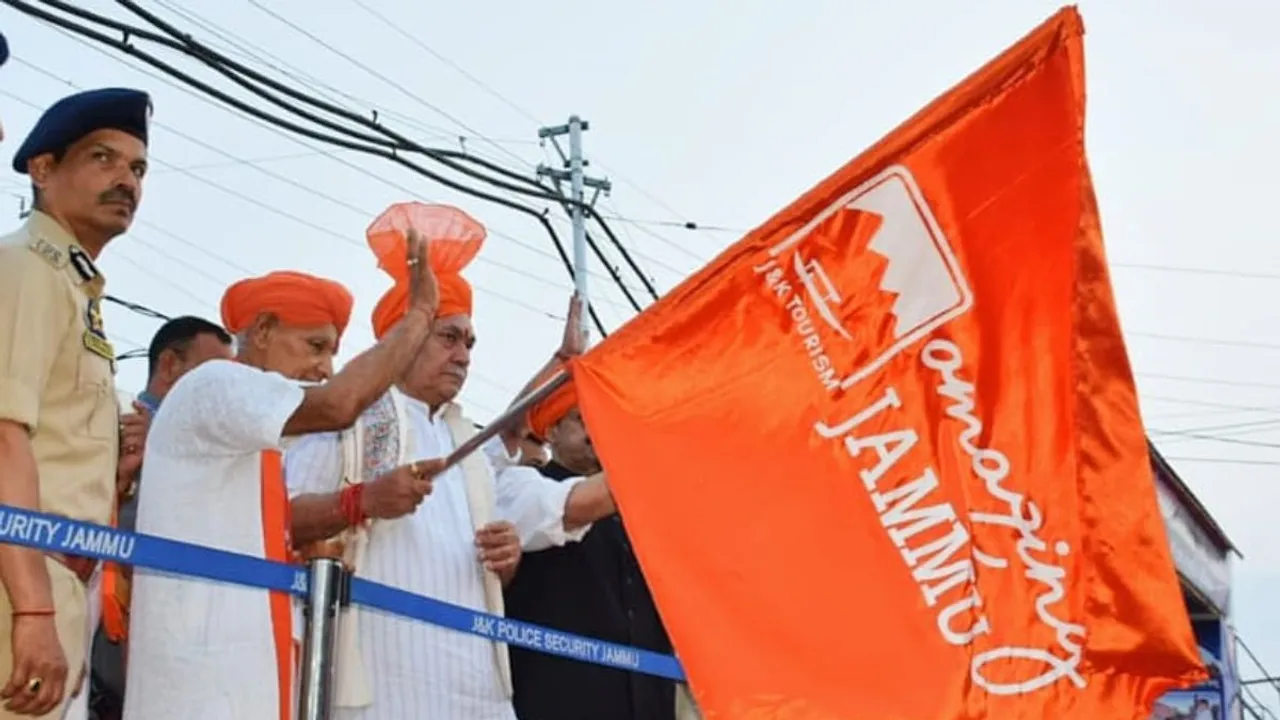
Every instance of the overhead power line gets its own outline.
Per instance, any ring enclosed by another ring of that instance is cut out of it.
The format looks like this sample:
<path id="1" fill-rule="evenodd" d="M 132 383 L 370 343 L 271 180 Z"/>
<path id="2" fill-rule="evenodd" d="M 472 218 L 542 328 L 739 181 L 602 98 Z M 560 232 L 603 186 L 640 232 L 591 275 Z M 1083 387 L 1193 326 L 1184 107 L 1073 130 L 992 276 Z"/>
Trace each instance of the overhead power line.
<path id="1" fill-rule="evenodd" d="M 315 231 L 346 243 L 354 244 L 351 239 L 264 201 L 260 198 L 247 196 L 240 191 L 184 168 L 152 156 L 152 160 L 161 168 L 169 167 L 194 180 L 249 203 L 263 210 L 301 224 Z M 321 198 L 333 205 L 346 208 L 366 217 L 373 213 L 321 192 L 306 184 L 238 157 L 217 146 L 201 140 L 157 121 L 156 125 L 188 141 L 249 167 L 300 190 Z M 284 131 L 270 126 L 264 126 L 312 150 L 311 154 L 323 155 L 372 179 L 415 196 L 414 191 L 333 154 L 315 149 Z M 156 229 L 203 254 L 242 272 L 252 274 L 250 270 L 161 228 Z M 542 283 L 555 285 L 539 275 L 532 275 L 528 271 L 486 256 L 482 254 L 477 260 Z M 49 78 L 77 89 L 82 89 L 78 85 L 18 56 L 12 56 L 12 60 Z M 555 315 L 487 287 L 479 287 L 482 291 L 497 298 L 553 318 L 562 319 Z M 551 259 L 557 259 L 555 255 L 508 234 L 495 231 L 495 235 Z M 209 103 L 215 102 L 163 76 L 139 69 L 144 74 L 171 85 Z M 17 102 L 39 110 L 40 105 L 1 89 L 0 94 L 9 97 Z M 109 53 L 93 45 L 87 45 L 91 49 L 111 58 Z M 605 299 L 606 303 L 617 306 L 615 302 Z M 207 273 L 197 270 L 201 274 L 207 277 Z M 597 273 L 591 273 L 599 277 L 605 277 Z M 140 220 L 140 224 L 151 225 Z"/>
<path id="2" fill-rule="evenodd" d="M 664 220 L 631 218 L 616 214 L 603 216 L 608 220 L 638 226 L 664 227 L 683 230 L 727 233 L 743 235 L 750 231 L 744 228 L 729 227 L 720 225 L 703 224 L 690 220 Z"/>
<path id="3" fill-rule="evenodd" d="M 1264 466 L 1280 466 L 1280 460 L 1262 460 L 1242 458 L 1203 457 L 1181 456 L 1166 456 L 1165 459 L 1171 462 L 1185 462 L 1219 464 L 1230 464 Z"/>
<path id="4" fill-rule="evenodd" d="M 349 238 L 323 226 L 225 184 L 186 170 L 184 175 L 265 211 L 295 222 L 316 232 L 344 243 L 361 247 Z M 221 287 L 225 287 L 228 283 L 212 275 L 131 232 L 130 237 L 189 270 Z M 190 247 L 243 273 L 254 274 L 251 270 L 213 253 L 171 232 L 140 219 L 139 225 L 151 227 L 184 245 Z M 268 176 L 285 182 L 291 186 L 367 216 L 371 213 L 314 190 L 304 184 L 270 170 L 254 167 Z M 193 295 L 189 289 L 124 256 L 116 255 L 118 259 L 135 266 L 137 270 L 154 278 L 201 304 L 206 301 Z M 556 315 L 488 287 L 478 286 L 478 289 L 493 297 L 555 319 L 561 319 Z M 542 277 L 506 263 L 481 256 L 479 260 L 534 281 L 552 284 Z M 235 157 L 217 147 L 165 126 L 161 126 L 183 138 L 228 157 Z M 14 60 L 51 78 L 66 82 L 73 87 L 78 87 L 19 57 Z M 0 88 L 0 95 L 33 108 L 40 109 L 37 104 Z M 174 166 L 153 155 L 150 159 L 158 166 L 170 168 Z"/>
<path id="5" fill-rule="evenodd" d="M 1138 372 L 1139 377 L 1192 383 L 1242 387 L 1280 389 L 1280 383 L 1255 382 L 1229 379 L 1207 378 L 1147 372 Z"/>
<path id="6" fill-rule="evenodd" d="M 3 0 L 5 4 L 99 43 L 116 48 L 258 120 L 325 143 L 388 159 L 452 189 L 511 209 L 535 219 L 548 232 L 571 277 L 574 270 L 545 212 L 470 186 L 427 169 L 405 156 L 418 153 L 459 173 L 495 188 L 551 202 L 569 209 L 574 203 L 542 186 L 538 182 L 483 159 L 462 153 L 423 146 L 384 126 L 379 120 L 366 118 L 283 85 L 208 48 L 129 0 L 120 0 L 121 5 L 166 33 L 168 37 L 54 0 L 44 0 L 42 4 L 122 34 L 120 40 L 20 0 Z M 332 133 L 316 130 L 254 106 L 213 87 L 133 46 L 134 40 L 146 40 L 193 57 L 260 98 Z M 583 211 L 592 216 L 654 299 L 658 296 L 647 276 L 593 208 L 586 204 Z M 637 313 L 642 307 L 630 294 L 614 266 L 604 257 L 601 249 L 592 241 L 592 248 Z M 300 102 L 343 120 L 338 123 L 301 107 Z M 588 309 L 600 335 L 608 334 L 593 307 Z M 376 134 L 343 126 L 343 122 L 358 125 Z"/>
<path id="7" fill-rule="evenodd" d="M 117 296 L 108 294 L 103 296 L 103 299 L 124 308 L 141 315 L 164 321 L 172 320 L 171 316 L 144 305 L 120 298 Z"/>
<path id="8" fill-rule="evenodd" d="M 1257 447 L 1280 449 L 1280 443 L 1256 441 L 1246 440 L 1216 435 L 1188 432 L 1174 431 L 1162 431 L 1159 436 L 1174 436 L 1200 440 Z"/>
<path id="9" fill-rule="evenodd" d="M 527 110 L 467 71 L 459 65 L 430 46 L 415 34 L 407 32 L 401 25 L 377 11 L 361 0 L 350 1 L 368 14 L 376 19 L 386 27 L 453 69 L 474 84 L 527 119 L 540 126 L 547 124 Z"/>
<path id="10" fill-rule="evenodd" d="M 372 68 L 359 59 L 339 49 L 287 18 L 257 0 L 248 0 L 249 4 L 336 55 L 353 65 L 427 107 L 436 113 L 483 140 L 488 141 L 483 135 L 463 121 L 437 105 L 425 100 L 408 88 Z M 519 163 L 525 163 L 523 159 L 496 143 L 488 142 L 494 149 L 506 154 Z M 131 8 L 132 2 L 123 1 L 121 4 Z"/>
<path id="11" fill-rule="evenodd" d="M 1126 336 L 1140 337 L 1152 339 L 1215 346 L 1238 347 L 1255 349 L 1280 350 L 1280 343 L 1271 343 L 1256 341 L 1205 338 L 1139 331 L 1125 331 Z"/>
<path id="12" fill-rule="evenodd" d="M 257 197 L 152 156 L 151 160 L 161 167 L 177 171 L 190 178 L 219 190 L 268 212 L 279 215 L 319 233 L 332 237 L 342 242 L 360 247 L 359 243 L 327 227 L 282 209 Z M 374 213 L 342 199 L 318 190 L 312 185 L 302 182 L 270 169 L 253 165 L 254 169 L 271 178 L 303 192 L 316 196 L 332 206 L 341 207 L 364 217 L 371 217 Z M 205 149 L 236 161 L 244 161 L 216 145 L 205 141 L 171 126 L 156 122 L 155 125 L 185 140 Z M 481 256 L 478 261 L 487 263 L 536 282 L 549 283 L 546 279 L 522 269 L 489 257 Z M 60 78 L 48 71 L 21 58 L 14 57 L 16 61 L 51 78 L 60 80 L 76 88 L 75 84 Z M 0 93 L 33 107 L 37 105 L 0 89 Z M 510 239 L 518 244 L 523 244 L 514 238 Z"/>
<path id="13" fill-rule="evenodd" d="M 427 43 L 416 34 L 406 31 L 403 25 L 360 0 L 350 0 L 353 4 L 384 26 L 456 72 L 468 81 L 524 118 L 540 126 L 548 124 L 508 96 L 497 90 Z M 641 221 L 627 220 L 618 215 L 604 215 L 603 219 L 693 230 L 734 231 L 726 228 L 704 227 L 692 222 L 658 221 Z M 608 171 L 625 184 L 631 187 L 643 196 L 674 215 L 679 216 L 669 205 L 619 173 Z M 431 105 L 380 73 L 366 68 L 370 72 L 387 84 L 395 86 L 425 106 L 434 109 Z M 341 56 L 342 52 L 283 18 L 279 18 L 332 52 Z M 686 253 L 698 260 L 702 259 L 688 252 L 686 248 L 662 236 L 653 234 L 655 239 L 678 251 Z M 479 140 L 492 145 L 497 141 L 480 135 Z M 266 11 L 260 2 L 250 0 L 253 4 Z M 464 124 L 458 124 L 472 133 L 476 132 Z"/>
<path id="14" fill-rule="evenodd" d="M 1221 409 L 1227 411 L 1276 413 L 1280 413 L 1280 405 L 1268 405 L 1264 406 L 1252 405 L 1244 405 L 1203 400 L 1142 393 L 1140 397 L 1145 401 L 1155 401 L 1195 406 Z"/>
<path id="15" fill-rule="evenodd" d="M 1160 272 L 1188 274 L 1267 280 L 1280 280 L 1280 274 L 1222 269 L 1185 267 L 1142 263 L 1120 262 L 1110 262 L 1110 266 Z"/>
<path id="16" fill-rule="evenodd" d="M 316 138 L 347 146 L 391 159 L 455 190 L 517 210 L 537 219 L 559 247 L 560 240 L 544 216 L 531 208 L 468 187 L 428 171 L 396 154 L 397 149 L 420 153 L 462 174 L 503 190 L 559 204 L 567 210 L 576 207 L 596 220 L 625 261 L 654 299 L 658 297 L 656 289 L 592 204 L 574 200 L 545 187 L 534 178 L 530 178 L 471 154 L 423 146 L 392 130 L 374 118 L 366 118 L 334 104 L 300 92 L 220 54 L 195 40 L 131 0 L 117 0 L 120 4 L 182 45 L 174 45 L 164 37 L 77 9 L 58 0 L 43 0 L 48 4 L 85 19 L 92 19 L 126 33 L 130 32 L 191 55 L 250 92 L 302 118 L 355 139 L 389 148 L 392 153 L 379 152 L 369 146 L 361 148 L 334 137 L 312 134 Z M 379 134 L 382 138 L 351 130 L 273 95 L 270 91 L 279 92 L 291 99 L 361 126 Z M 613 276 L 613 280 L 638 313 L 641 308 L 593 239 L 588 237 L 587 242 Z M 310 133 L 306 129 L 248 107 L 206 85 L 204 89 L 267 121 L 288 125 L 296 132 Z M 255 2 L 257 6 L 369 72 L 377 73 Z M 470 130 L 467 126 L 392 81 L 394 86 Z M 493 175 L 469 168 L 464 163 L 476 164 Z M 574 270 L 566 256 L 566 267 L 572 277 Z M 166 65 L 162 70 L 177 74 L 176 68 Z M 271 91 L 256 87 L 253 83 L 265 85 Z M 186 81 L 198 81 L 183 74 Z"/>
<path id="17" fill-rule="evenodd" d="M 1219 432 L 1224 431 L 1252 432 L 1259 430 L 1268 430 L 1280 425 L 1280 417 L 1264 420 L 1251 421 L 1187 428 L 1165 429 L 1153 429 L 1148 432 L 1166 434 Z"/>
<path id="18" fill-rule="evenodd" d="M 357 107 L 376 107 L 377 103 L 331 85 L 265 49 L 245 42 L 232 31 L 226 29 L 192 11 L 161 0 L 156 0 L 157 4 L 178 15 L 226 43 L 239 56 L 267 66 L 291 80 L 304 86 L 333 104 L 353 103 Z M 375 112 L 378 117 L 394 118 L 397 123 L 420 129 L 434 137 L 456 140 L 462 149 L 466 151 L 466 141 L 472 137 L 452 133 L 446 128 L 426 124 L 416 117 L 386 108 L 378 108 Z M 630 252 L 652 263 L 665 268 L 682 277 L 687 271 L 674 268 L 658 259 L 631 247 Z M 409 93 L 412 98 L 434 113 L 436 107 L 418 95 Z M 509 235 L 496 232 L 494 234 L 539 252 L 543 252 Z M 342 58 L 342 52 L 315 37 L 318 44 Z M 659 241 L 676 250 L 682 250 L 681 246 L 661 236 L 655 236 Z M 510 144 L 516 141 L 484 137 L 485 142 Z M 395 84 L 369 67 L 368 71 L 389 84 Z M 604 277 L 598 270 L 587 270 L 590 275 Z M 527 140 L 518 142 L 536 145 L 541 141 Z M 529 183 L 529 178 L 520 176 L 520 182 Z M 386 183 L 385 178 L 374 176 L 378 181 Z M 563 263 L 565 259 L 547 254 Z M 368 173 L 356 165 L 356 171 Z M 408 92 L 407 88 L 400 87 L 401 92 Z M 606 259 L 606 265 L 616 264 Z M 569 220 L 552 216 L 556 220 Z M 290 138 L 295 142 L 301 142 L 296 138 Z M 469 150 L 463 155 L 472 155 Z"/>

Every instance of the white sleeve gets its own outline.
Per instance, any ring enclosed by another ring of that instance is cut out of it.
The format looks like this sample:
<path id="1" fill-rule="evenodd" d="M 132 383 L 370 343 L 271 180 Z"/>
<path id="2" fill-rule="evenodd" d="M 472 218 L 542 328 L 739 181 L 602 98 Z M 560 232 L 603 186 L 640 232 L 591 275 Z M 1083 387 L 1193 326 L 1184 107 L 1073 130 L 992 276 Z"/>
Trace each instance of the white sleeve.
<path id="1" fill-rule="evenodd" d="M 277 373 L 266 372 L 235 361 L 213 360 L 204 363 L 182 377 L 166 397 L 157 419 L 170 425 L 169 434 L 189 433 L 207 447 L 211 446 L 233 454 L 280 448 L 285 424 L 303 402 L 305 390 L 296 383 Z"/>
<path id="2" fill-rule="evenodd" d="M 331 432 L 313 434 L 298 438 L 284 454 L 284 473 L 290 499 L 299 495 L 332 492 L 337 489 L 341 480 L 342 468 L 340 433 Z"/>
<path id="3" fill-rule="evenodd" d="M 580 541 L 590 529 L 591 524 L 567 532 L 564 527 L 565 507 L 570 491 L 586 478 L 577 477 L 558 482 L 542 475 L 534 469 L 522 466 L 510 466 L 502 469 L 495 469 L 495 511 L 498 518 L 511 522 L 515 525 L 523 551 L 532 552 Z"/>
<path id="4" fill-rule="evenodd" d="M 495 436 L 486 442 L 481 448 L 488 459 L 495 473 L 501 472 L 508 468 L 517 466 L 521 459 L 521 453 L 519 449 L 513 454 L 508 452 L 505 444 L 500 436 Z"/>

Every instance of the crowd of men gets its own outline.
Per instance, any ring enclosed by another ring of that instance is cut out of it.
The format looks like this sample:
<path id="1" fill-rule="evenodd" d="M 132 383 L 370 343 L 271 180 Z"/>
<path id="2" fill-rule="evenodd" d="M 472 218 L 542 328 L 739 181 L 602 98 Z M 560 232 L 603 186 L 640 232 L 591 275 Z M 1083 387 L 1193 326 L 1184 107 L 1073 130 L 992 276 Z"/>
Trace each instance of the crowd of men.
<path id="1" fill-rule="evenodd" d="M 284 562 L 320 555 L 341 558 L 358 576 L 444 601 L 662 653 L 672 652 L 568 384 L 532 410 L 528 417 L 458 465 L 446 468 L 441 459 L 476 431 L 456 400 L 466 380 L 476 337 L 471 286 L 459 273 L 433 274 L 422 239 L 408 232 L 407 260 L 388 268 L 394 280 L 371 318 L 377 343 L 336 370 L 333 362 L 352 315 L 353 296 L 338 282 L 286 269 L 239 281 L 225 290 L 219 323 L 189 316 L 166 322 L 154 336 L 148 352 L 148 383 L 129 408 L 120 408 L 115 390 L 116 357 L 102 317 L 105 280 L 96 262 L 135 219 L 146 178 L 150 97 L 142 91 L 111 87 L 62 98 L 44 113 L 14 154 L 13 170 L 30 178 L 34 208 L 20 228 L 0 238 L 0 503 Z M 0 717 L 235 720 L 295 717 L 297 607 L 283 594 L 100 563 L 88 558 L 0 544 Z M 405 618 L 348 608 L 339 619 L 335 717 L 364 720 L 669 720 L 695 716 L 683 689 L 666 680 L 521 650 Z M 529 388 L 584 350 L 579 302 L 573 299 L 561 344 Z M 0 35 L 0 64 L 9 54 Z"/>

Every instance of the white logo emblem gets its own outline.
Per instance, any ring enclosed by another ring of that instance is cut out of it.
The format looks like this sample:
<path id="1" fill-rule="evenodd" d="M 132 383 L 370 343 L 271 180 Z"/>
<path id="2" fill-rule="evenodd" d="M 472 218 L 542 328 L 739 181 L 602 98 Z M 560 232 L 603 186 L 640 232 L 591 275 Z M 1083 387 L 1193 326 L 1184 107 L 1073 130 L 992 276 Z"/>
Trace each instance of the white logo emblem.
<path id="1" fill-rule="evenodd" d="M 973 307 L 973 296 L 951 248 L 907 167 L 893 165 L 827 207 L 804 226 L 768 251 L 774 259 L 794 248 L 823 223 L 846 211 L 874 214 L 881 222 L 866 248 L 889 261 L 880 282 L 880 290 L 897 296 L 892 306 L 892 342 L 884 347 L 871 348 L 870 356 L 842 379 L 840 386 L 846 389 L 878 370 L 894 356 Z M 843 301 L 839 291 L 817 258 L 805 260 L 799 251 L 794 254 L 793 269 L 803 284 L 814 312 L 841 338 L 857 343 L 858 327 L 845 327 L 835 310 Z M 856 249 L 843 254 L 853 258 Z"/>

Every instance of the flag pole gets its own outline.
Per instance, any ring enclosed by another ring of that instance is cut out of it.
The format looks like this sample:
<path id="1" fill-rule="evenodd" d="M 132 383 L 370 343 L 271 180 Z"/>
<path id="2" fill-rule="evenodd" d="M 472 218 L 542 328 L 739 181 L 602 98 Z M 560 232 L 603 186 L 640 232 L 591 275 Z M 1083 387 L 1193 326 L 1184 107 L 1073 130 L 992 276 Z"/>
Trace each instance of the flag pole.
<path id="1" fill-rule="evenodd" d="M 570 379 L 569 373 L 561 370 L 541 385 L 517 401 L 504 412 L 479 431 L 471 438 L 460 445 L 446 457 L 441 472 L 455 465 L 480 448 L 489 440 L 519 422 L 533 406 L 545 399 Z"/>

